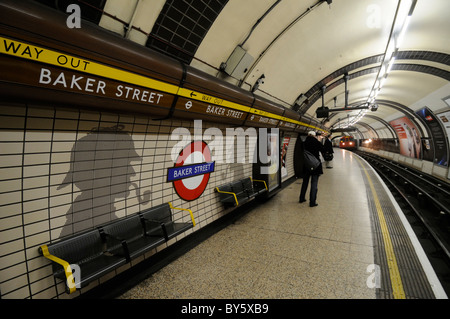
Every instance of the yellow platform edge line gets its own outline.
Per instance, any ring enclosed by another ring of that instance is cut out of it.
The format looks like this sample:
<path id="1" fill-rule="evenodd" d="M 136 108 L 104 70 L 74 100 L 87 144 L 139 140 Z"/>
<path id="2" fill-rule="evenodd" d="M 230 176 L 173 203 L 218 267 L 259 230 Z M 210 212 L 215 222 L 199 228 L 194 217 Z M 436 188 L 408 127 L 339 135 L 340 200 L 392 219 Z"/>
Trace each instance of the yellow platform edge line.
<path id="1" fill-rule="evenodd" d="M 381 230 L 384 244 L 384 248 L 386 255 L 393 292 L 394 299 L 406 299 L 406 297 L 403 286 L 396 258 L 394 251 L 392 242 L 387 225 L 383 211 L 373 184 L 371 179 L 367 171 L 360 159 L 357 156 L 356 158 L 360 164 L 363 169 L 366 176 L 368 180 L 370 187 L 377 211 L 378 218 L 380 223 Z"/>

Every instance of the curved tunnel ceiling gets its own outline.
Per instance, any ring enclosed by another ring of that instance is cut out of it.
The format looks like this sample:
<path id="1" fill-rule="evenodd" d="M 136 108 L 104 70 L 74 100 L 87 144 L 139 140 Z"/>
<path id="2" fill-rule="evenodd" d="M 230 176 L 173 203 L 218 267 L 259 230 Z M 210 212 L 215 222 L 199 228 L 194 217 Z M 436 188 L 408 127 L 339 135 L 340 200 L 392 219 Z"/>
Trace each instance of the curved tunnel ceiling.
<path id="1" fill-rule="evenodd" d="M 200 1 L 186 0 L 95 0 L 89 8 L 92 16 L 87 18 L 103 27 L 135 42 L 163 51 L 184 61 L 194 67 L 246 89 L 251 90 L 259 78 L 264 74 L 264 82 L 255 90 L 255 94 L 271 99 L 308 116 L 316 117 L 316 109 L 322 105 L 322 86 L 326 86 L 324 101 L 327 107 L 343 107 L 345 102 L 345 91 L 344 74 L 348 73 L 348 106 L 354 106 L 368 101 L 393 54 L 396 58 L 382 88 L 376 97 L 378 110 L 361 120 L 365 127 L 384 128 L 386 123 L 405 114 L 413 116 L 415 111 L 425 106 L 436 112 L 447 110 L 449 106 L 442 100 L 450 96 L 450 18 L 450 0 L 209 0 Z M 239 45 L 253 60 L 246 67 L 246 71 L 238 76 L 225 74 L 221 68 Z M 359 114 L 360 110 L 334 114 L 324 123 L 328 128 L 339 124 L 338 117 L 346 120 Z M 410 20 L 401 44 L 398 37 L 409 14 Z M 63 1 L 36 0 L 51 6 Z M 78 0 L 85 8 L 87 1 Z"/>

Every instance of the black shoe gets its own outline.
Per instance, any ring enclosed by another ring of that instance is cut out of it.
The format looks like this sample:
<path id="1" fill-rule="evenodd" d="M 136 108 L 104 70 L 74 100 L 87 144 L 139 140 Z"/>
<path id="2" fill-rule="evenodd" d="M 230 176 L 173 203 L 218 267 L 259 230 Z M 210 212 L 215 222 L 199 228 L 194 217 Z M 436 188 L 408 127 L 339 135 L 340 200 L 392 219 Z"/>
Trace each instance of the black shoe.
<path id="1" fill-rule="evenodd" d="M 311 207 L 315 207 L 319 205 L 316 203 L 308 205 Z"/>
<path id="2" fill-rule="evenodd" d="M 299 199 L 299 203 L 307 202 L 306 201 L 306 199 Z"/>

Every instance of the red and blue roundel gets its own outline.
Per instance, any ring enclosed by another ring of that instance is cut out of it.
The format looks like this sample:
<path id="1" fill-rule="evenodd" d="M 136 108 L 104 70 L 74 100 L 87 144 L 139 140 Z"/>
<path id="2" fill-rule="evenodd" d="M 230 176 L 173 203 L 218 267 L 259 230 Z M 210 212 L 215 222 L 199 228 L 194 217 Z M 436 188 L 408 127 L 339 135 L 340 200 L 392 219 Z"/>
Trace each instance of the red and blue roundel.
<path id="1" fill-rule="evenodd" d="M 180 153 L 174 167 L 168 169 L 167 180 L 168 182 L 172 182 L 177 193 L 181 198 L 187 201 L 191 201 L 199 198 L 204 191 L 208 183 L 210 177 L 210 173 L 215 171 L 215 162 L 211 161 L 211 153 L 207 144 L 203 141 L 194 141 L 186 146 Z"/>

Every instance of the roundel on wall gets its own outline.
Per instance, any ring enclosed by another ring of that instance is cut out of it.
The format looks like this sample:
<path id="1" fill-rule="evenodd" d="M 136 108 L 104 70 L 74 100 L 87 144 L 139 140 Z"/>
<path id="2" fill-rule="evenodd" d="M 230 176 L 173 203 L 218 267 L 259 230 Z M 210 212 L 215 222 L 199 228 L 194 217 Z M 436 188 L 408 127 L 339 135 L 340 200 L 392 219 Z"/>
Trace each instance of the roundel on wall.
<path id="1" fill-rule="evenodd" d="M 168 169 L 167 180 L 168 182 L 172 182 L 177 194 L 183 199 L 187 201 L 191 201 L 200 197 L 206 188 L 210 177 L 210 173 L 214 172 L 215 164 L 211 159 L 211 153 L 207 144 L 203 141 L 194 141 L 186 146 L 179 154 L 174 167 Z"/>

